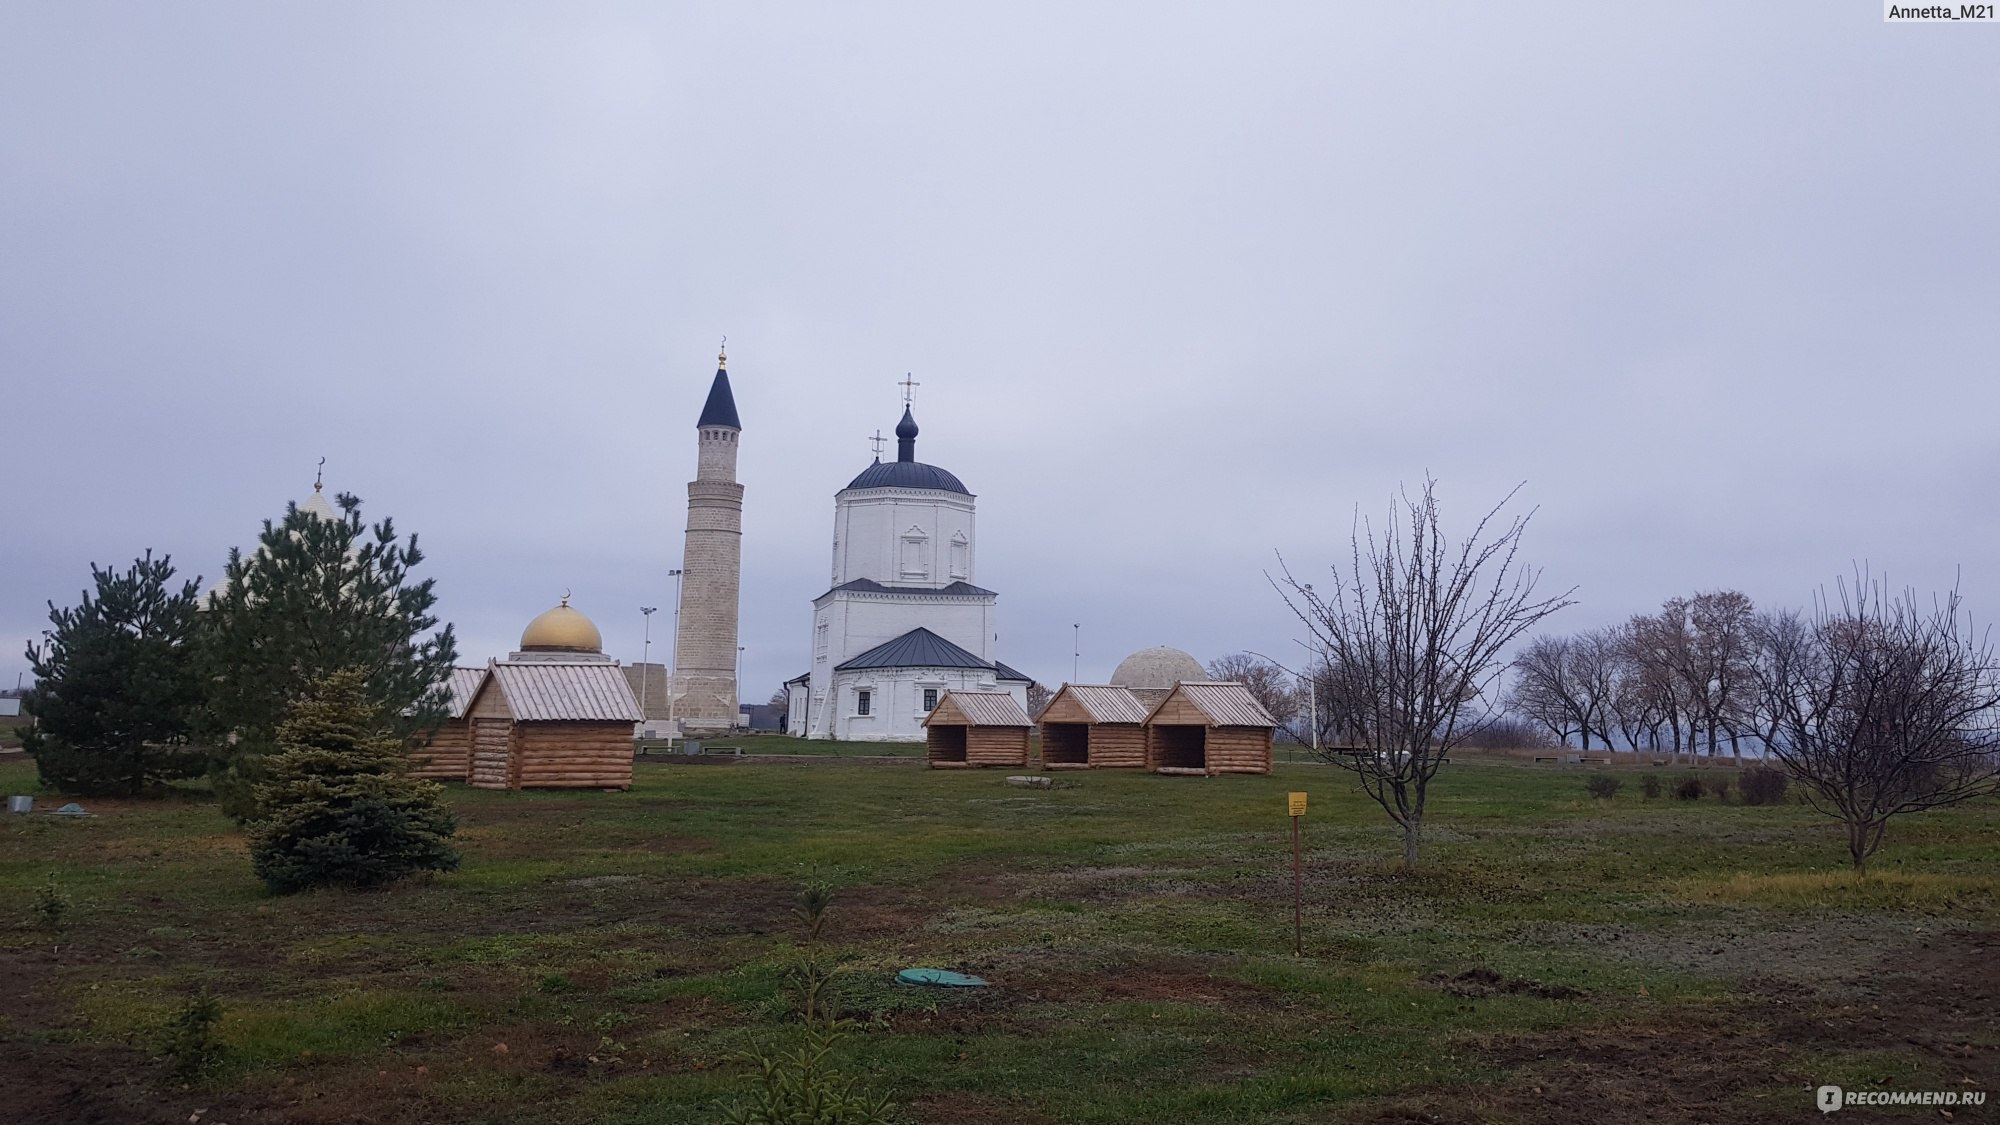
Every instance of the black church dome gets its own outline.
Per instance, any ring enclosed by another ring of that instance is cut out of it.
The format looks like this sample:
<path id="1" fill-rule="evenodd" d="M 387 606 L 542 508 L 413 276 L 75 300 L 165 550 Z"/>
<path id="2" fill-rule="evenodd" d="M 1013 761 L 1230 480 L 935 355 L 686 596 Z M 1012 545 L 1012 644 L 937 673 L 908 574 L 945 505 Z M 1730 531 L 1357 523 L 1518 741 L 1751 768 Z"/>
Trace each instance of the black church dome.
<path id="1" fill-rule="evenodd" d="M 939 467 L 913 461 L 874 462 L 853 480 L 848 489 L 893 487 L 927 489 L 952 492 L 970 496 L 970 492 L 955 475 Z"/>

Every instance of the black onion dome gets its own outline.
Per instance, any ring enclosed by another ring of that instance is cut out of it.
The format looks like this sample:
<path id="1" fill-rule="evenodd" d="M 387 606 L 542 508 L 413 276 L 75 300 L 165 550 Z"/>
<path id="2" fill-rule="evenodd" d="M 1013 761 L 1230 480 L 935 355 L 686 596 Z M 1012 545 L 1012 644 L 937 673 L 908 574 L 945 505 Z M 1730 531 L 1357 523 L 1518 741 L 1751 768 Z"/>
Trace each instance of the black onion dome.
<path id="1" fill-rule="evenodd" d="M 726 427 L 742 430 L 726 370 L 719 367 L 702 412 L 697 423 L 697 428 Z"/>
<path id="2" fill-rule="evenodd" d="M 906 404 L 905 412 L 894 431 L 898 439 L 913 439 L 919 435 L 919 428 L 913 417 L 910 407 Z"/>
<path id="3" fill-rule="evenodd" d="M 913 461 L 874 462 L 853 480 L 848 489 L 893 487 L 927 489 L 952 492 L 970 496 L 969 490 L 951 473 L 939 467 Z"/>

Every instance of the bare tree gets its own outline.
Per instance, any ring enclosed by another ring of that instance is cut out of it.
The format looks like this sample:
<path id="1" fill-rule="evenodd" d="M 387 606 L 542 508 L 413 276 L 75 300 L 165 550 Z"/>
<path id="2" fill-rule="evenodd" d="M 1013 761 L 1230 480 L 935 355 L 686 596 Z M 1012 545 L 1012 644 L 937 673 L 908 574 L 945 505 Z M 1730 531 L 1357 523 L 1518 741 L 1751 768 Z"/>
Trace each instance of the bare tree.
<path id="1" fill-rule="evenodd" d="M 1294 733 L 1295 721 L 1301 708 L 1300 693 L 1294 674 L 1275 662 L 1250 652 L 1240 652 L 1218 658 L 1208 663 L 1208 675 L 1219 681 L 1242 683 L 1288 734 Z"/>
<path id="2" fill-rule="evenodd" d="M 1593 733 L 1609 748 L 1613 745 L 1611 709 L 1617 682 L 1618 663 L 1624 658 L 1618 630 L 1592 630 L 1575 636 L 1545 635 L 1534 638 L 1515 656 L 1505 704 L 1510 711 L 1547 728 L 1559 744 L 1566 744 L 1572 732 L 1579 737 L 1582 749 L 1591 750 Z"/>
<path id="3" fill-rule="evenodd" d="M 1038 719 L 1041 712 L 1053 697 L 1055 693 L 1046 686 L 1037 681 L 1031 681 L 1026 691 L 1027 705 L 1027 711 L 1030 716 Z"/>
<path id="4" fill-rule="evenodd" d="M 1645 664 L 1634 656 L 1635 645 L 1629 625 L 1605 631 L 1607 642 L 1612 646 L 1611 681 L 1607 704 L 1610 719 L 1631 749 L 1659 749 L 1661 727 L 1665 725 L 1666 713 L 1661 704 L 1661 696 Z"/>
<path id="5" fill-rule="evenodd" d="M 1845 824 L 1854 869 L 1865 874 L 1868 857 L 1881 845 L 1889 820 L 1900 814 L 1957 803 L 2000 790 L 2000 665 L 1987 632 L 1974 629 L 1955 590 L 1926 610 L 1911 591 L 1892 597 L 1864 572 L 1851 591 L 1841 582 L 1837 609 L 1822 592 L 1803 628 L 1767 632 L 1757 672 L 1764 708 L 1771 719 L 1770 751 L 1802 786 L 1809 804 Z"/>
<path id="6" fill-rule="evenodd" d="M 1717 754 L 1725 738 L 1734 756 L 1740 748 L 1742 714 L 1750 687 L 1755 628 L 1755 606 L 1745 594 L 1724 590 L 1668 599 L 1657 615 L 1633 617 L 1626 629 L 1626 657 L 1638 663 L 1645 690 L 1673 734 L 1673 748 Z"/>
<path id="7" fill-rule="evenodd" d="M 1583 732 L 1583 749 L 1589 749 L 1588 731 L 1570 672 L 1573 638 L 1559 635 L 1542 635 L 1531 640 L 1514 658 L 1512 678 L 1504 700 L 1507 711 L 1548 730 L 1558 744 L 1567 745 L 1571 736 L 1579 731 Z"/>
<path id="8" fill-rule="evenodd" d="M 1387 524 L 1378 540 L 1372 526 L 1358 519 L 1351 537 L 1351 561 L 1345 568 L 1335 563 L 1330 593 L 1297 581 L 1279 560 L 1284 579 L 1273 584 L 1313 637 L 1309 647 L 1324 651 L 1335 689 L 1323 703 L 1339 710 L 1335 722 L 1366 753 L 1325 755 L 1355 773 L 1361 786 L 1403 831 L 1405 868 L 1416 864 L 1429 787 L 1443 758 L 1497 715 L 1482 702 L 1503 672 L 1502 652 L 1547 616 L 1572 603 L 1569 593 L 1537 598 L 1538 569 L 1517 562 L 1517 552 L 1531 514 L 1514 517 L 1488 541 L 1489 529 L 1518 488 L 1482 517 L 1469 536 L 1454 548 L 1441 527 L 1434 480 L 1427 477 L 1418 496 L 1404 492 L 1391 506 Z"/>

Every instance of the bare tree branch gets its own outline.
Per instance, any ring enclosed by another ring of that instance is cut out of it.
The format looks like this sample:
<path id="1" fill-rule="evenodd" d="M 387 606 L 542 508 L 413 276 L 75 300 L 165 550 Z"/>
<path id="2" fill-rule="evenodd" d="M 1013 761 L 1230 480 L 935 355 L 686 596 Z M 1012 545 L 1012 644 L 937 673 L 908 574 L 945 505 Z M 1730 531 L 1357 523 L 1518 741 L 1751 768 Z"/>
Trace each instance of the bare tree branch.
<path id="1" fill-rule="evenodd" d="M 1416 863 L 1429 786 L 1443 758 L 1499 714 L 1487 701 L 1506 665 L 1501 653 L 1544 618 L 1570 604 L 1573 589 L 1548 598 L 1535 595 L 1540 570 L 1518 562 L 1518 549 L 1532 512 L 1508 519 L 1503 529 L 1491 532 L 1518 487 L 1496 504 L 1455 548 L 1442 530 L 1434 479 L 1427 476 L 1417 496 L 1404 491 L 1392 505 L 1381 537 L 1357 514 L 1348 565 L 1335 564 L 1329 592 L 1296 580 L 1281 559 L 1273 586 L 1305 626 L 1333 684 L 1322 702 L 1351 742 L 1350 752 L 1323 751 L 1321 756 L 1354 772 L 1362 788 L 1403 831 L 1405 867 Z"/>

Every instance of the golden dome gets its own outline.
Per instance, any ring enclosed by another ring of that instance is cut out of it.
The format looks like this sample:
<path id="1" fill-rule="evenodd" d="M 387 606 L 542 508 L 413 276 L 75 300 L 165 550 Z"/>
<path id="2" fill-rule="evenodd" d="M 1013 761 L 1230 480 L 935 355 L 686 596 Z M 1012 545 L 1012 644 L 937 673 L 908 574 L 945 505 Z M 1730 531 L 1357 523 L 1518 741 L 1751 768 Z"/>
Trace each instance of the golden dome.
<path id="1" fill-rule="evenodd" d="M 520 645 L 522 651 L 564 651 L 598 653 L 602 651 L 602 639 L 599 630 L 589 618 L 569 606 L 567 593 L 559 605 L 535 617 L 523 632 Z"/>

